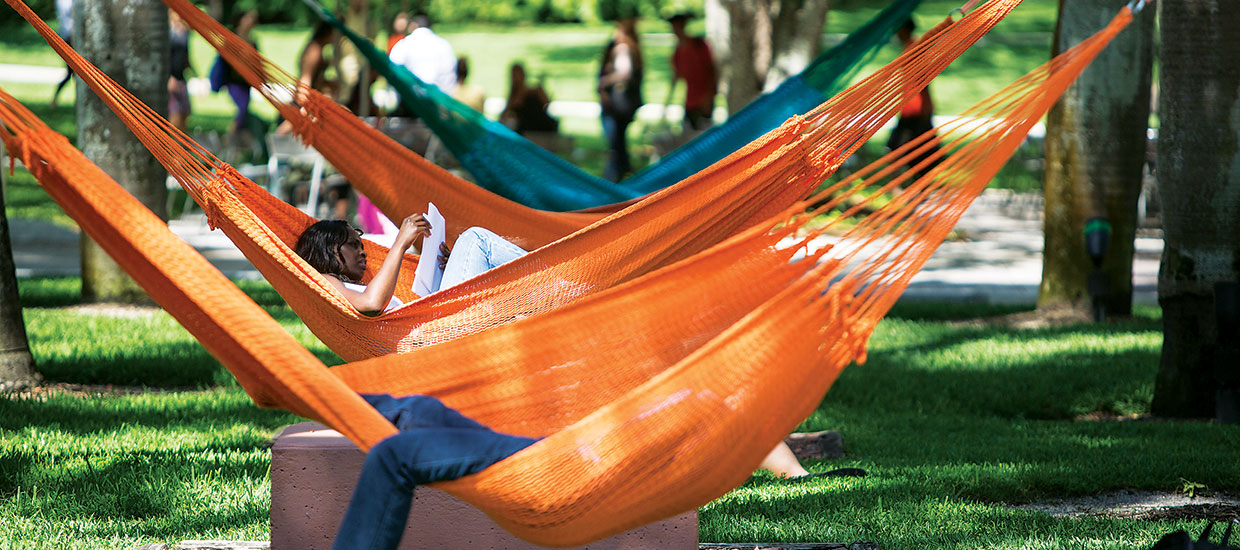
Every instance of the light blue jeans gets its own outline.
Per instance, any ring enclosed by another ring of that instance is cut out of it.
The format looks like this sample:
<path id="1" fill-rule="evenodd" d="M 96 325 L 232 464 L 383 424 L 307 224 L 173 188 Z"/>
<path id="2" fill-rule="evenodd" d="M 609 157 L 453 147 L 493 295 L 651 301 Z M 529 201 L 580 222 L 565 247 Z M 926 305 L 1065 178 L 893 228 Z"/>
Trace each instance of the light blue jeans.
<path id="1" fill-rule="evenodd" d="M 525 255 L 527 251 L 486 229 L 479 227 L 471 227 L 462 233 L 458 238 L 447 261 L 441 281 L 439 290 L 447 289 L 493 268 Z"/>

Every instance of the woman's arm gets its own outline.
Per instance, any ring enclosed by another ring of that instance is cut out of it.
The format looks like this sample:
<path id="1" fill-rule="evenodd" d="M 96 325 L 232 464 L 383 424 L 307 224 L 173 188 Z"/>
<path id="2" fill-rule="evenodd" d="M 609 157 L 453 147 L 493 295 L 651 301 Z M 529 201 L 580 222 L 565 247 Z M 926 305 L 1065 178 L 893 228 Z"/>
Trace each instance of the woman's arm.
<path id="1" fill-rule="evenodd" d="M 364 291 L 360 292 L 345 288 L 343 284 L 329 278 L 356 309 L 364 313 L 375 312 L 382 312 L 387 306 L 394 294 L 396 283 L 405 253 L 417 238 L 430 233 L 430 223 L 420 214 L 414 214 L 404 219 L 397 235 L 389 252 Z"/>

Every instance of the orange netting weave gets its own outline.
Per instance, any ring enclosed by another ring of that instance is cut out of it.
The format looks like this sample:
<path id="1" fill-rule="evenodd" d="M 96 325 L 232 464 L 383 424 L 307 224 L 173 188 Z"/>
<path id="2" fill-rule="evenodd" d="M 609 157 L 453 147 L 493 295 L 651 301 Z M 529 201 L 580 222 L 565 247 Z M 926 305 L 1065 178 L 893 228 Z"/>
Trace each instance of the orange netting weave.
<path id="1" fill-rule="evenodd" d="M 432 200 L 448 220 L 449 240 L 472 225 L 484 226 L 528 249 L 544 245 L 610 213 L 631 205 L 627 202 L 571 213 L 550 212 L 532 209 L 503 198 L 443 170 L 388 137 L 317 91 L 309 88 L 187 0 L 163 0 L 198 32 L 238 73 L 291 123 L 303 142 L 321 152 L 349 181 L 394 221 L 416 212 L 426 212 L 426 203 Z M 924 46 L 899 58 L 859 85 L 819 107 L 834 113 L 833 125 L 882 124 L 961 53 L 965 51 L 1019 3 L 995 1 L 955 25 L 950 18 L 926 33 L 927 38 L 948 26 L 953 30 L 939 39 L 923 38 Z M 868 137 L 841 131 L 834 141 L 841 161 Z M 732 169 L 722 161 L 701 174 L 715 174 Z M 806 189 L 799 189 L 793 200 L 803 198 Z"/>
<path id="2" fill-rule="evenodd" d="M 290 251 L 297 235 L 314 220 L 273 197 L 204 150 L 85 61 L 34 16 L 30 21 L 88 84 L 100 95 L 204 207 L 214 225 L 223 229 L 320 339 L 346 360 L 406 351 L 473 333 L 522 317 L 548 311 L 690 256 L 787 207 L 825 179 L 850 153 L 955 57 L 996 24 L 1020 0 L 994 0 L 959 21 L 948 24 L 870 78 L 844 92 L 804 118 L 796 118 L 703 172 L 563 239 L 454 288 L 407 304 L 403 308 L 372 318 L 358 313 L 326 280 Z M 311 91 L 286 84 L 289 97 L 302 97 L 301 107 L 315 116 L 317 137 L 350 135 L 342 129 L 357 118 Z M 404 156 L 394 159 L 369 158 L 363 167 L 381 172 L 406 157 L 422 162 L 415 154 L 400 148 Z M 377 136 L 363 124 L 361 132 L 344 141 L 356 144 Z M 378 266 L 387 250 L 368 243 L 367 252 Z M 286 105 L 287 116 L 308 119 L 299 109 Z M 330 143 L 313 142 L 323 152 L 334 149 Z M 278 89 L 280 85 L 267 81 L 261 89 Z M 406 290 L 399 296 L 406 301 L 415 298 Z M 465 183 L 472 193 L 488 194 Z M 380 134 L 377 141 L 391 142 Z"/>
<path id="3" fill-rule="evenodd" d="M 963 115 L 825 190 L 687 260 L 548 313 L 435 346 L 325 369 L 286 335 L 262 311 L 128 195 L 4 93 L 0 95 L 0 136 L 70 214 L 233 371 L 255 398 L 329 423 L 366 448 L 392 429 L 350 391 L 425 392 L 499 430 L 547 437 L 480 473 L 436 485 L 481 508 L 505 528 L 536 544 L 577 545 L 699 506 L 742 482 L 770 447 L 814 409 L 836 376 L 849 362 L 864 358 L 864 345 L 873 328 L 971 202 L 1075 77 L 1132 17 L 1126 8 L 1103 30 Z M 877 197 L 893 198 L 835 239 L 825 237 Z M 809 231 L 807 221 L 837 210 L 824 227 Z M 909 181 L 936 159 L 942 161 L 914 181 Z M 932 147 L 939 149 L 924 161 L 915 160 Z"/>

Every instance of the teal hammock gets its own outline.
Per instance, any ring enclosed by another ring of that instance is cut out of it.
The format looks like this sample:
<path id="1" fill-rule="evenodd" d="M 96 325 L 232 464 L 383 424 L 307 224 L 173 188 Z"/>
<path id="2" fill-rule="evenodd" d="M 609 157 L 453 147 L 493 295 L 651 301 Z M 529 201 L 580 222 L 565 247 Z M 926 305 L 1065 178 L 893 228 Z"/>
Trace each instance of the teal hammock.
<path id="1" fill-rule="evenodd" d="M 630 177 L 614 183 L 584 171 L 432 86 L 414 77 L 405 67 L 392 63 L 384 52 L 343 24 L 314 0 L 303 0 L 322 19 L 341 31 L 400 95 L 401 102 L 425 122 L 477 184 L 494 193 L 533 208 L 554 211 L 582 210 L 633 200 L 686 179 L 782 124 L 788 117 L 806 113 L 843 89 L 888 40 L 899 26 L 907 20 L 922 0 L 897 0 L 839 44 L 819 56 L 807 68 L 733 114 L 725 123 L 710 129 Z"/>

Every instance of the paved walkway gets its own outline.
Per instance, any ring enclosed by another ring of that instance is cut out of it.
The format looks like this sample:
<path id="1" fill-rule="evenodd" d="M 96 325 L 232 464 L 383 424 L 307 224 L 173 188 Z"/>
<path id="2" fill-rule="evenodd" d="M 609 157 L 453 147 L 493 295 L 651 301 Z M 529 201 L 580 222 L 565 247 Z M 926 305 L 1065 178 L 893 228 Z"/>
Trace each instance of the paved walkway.
<path id="1" fill-rule="evenodd" d="M 1042 245 L 1041 222 L 1036 218 L 1041 206 L 1028 196 L 1015 196 L 999 191 L 987 191 L 966 213 L 956 228 L 965 240 L 944 243 L 921 272 L 914 279 L 905 294 L 907 299 L 972 301 L 986 303 L 1029 304 L 1035 302 L 1042 269 L 1041 251 Z M 15 261 L 19 277 L 76 275 L 80 273 L 77 232 L 41 221 L 10 219 Z M 235 279 L 262 279 L 260 275 L 221 231 L 209 231 L 203 216 L 193 215 L 170 223 L 171 229 L 201 252 L 227 275 Z M 1156 284 L 1162 239 L 1138 238 L 1134 268 L 1135 302 L 1149 304 L 1156 303 Z"/>
<path id="2" fill-rule="evenodd" d="M 903 297 L 914 299 L 944 299 L 998 303 L 1031 304 L 1035 302 L 1041 278 L 1043 237 L 1040 217 L 1041 203 L 1037 196 L 1011 194 L 1003 191 L 988 190 L 972 205 L 957 225 L 957 230 L 966 240 L 944 243 L 913 281 Z M 1137 238 L 1135 246 L 1133 282 L 1134 286 L 1134 302 L 1141 304 L 1157 304 L 1157 279 L 1163 243 L 1161 238 Z"/>

